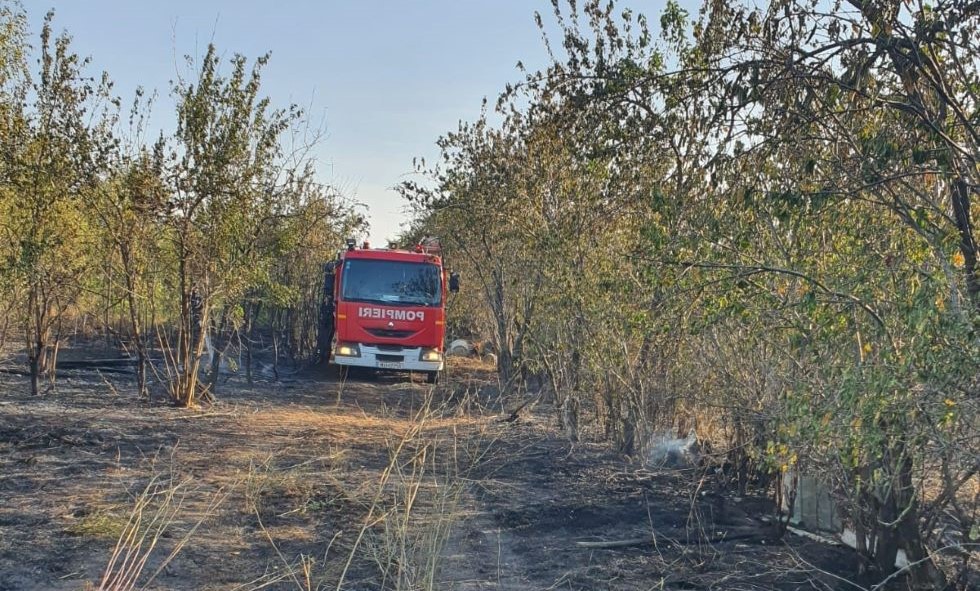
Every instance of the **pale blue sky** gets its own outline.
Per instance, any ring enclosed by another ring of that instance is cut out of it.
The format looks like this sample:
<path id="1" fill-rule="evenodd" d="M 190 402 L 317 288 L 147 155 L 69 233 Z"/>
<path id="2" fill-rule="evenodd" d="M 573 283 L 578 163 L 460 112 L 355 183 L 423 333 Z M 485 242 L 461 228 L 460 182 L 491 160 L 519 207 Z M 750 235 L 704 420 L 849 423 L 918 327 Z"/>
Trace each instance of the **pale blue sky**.
<path id="1" fill-rule="evenodd" d="M 308 108 L 314 119 L 323 119 L 327 135 L 316 151 L 322 181 L 337 185 L 364 204 L 371 224 L 370 239 L 381 246 L 407 218 L 402 200 L 391 188 L 412 172 L 412 157 L 436 158 L 435 140 L 462 121 L 477 118 L 483 96 L 494 98 L 507 82 L 518 80 L 517 60 L 534 70 L 547 65 L 546 53 L 533 17 L 534 9 L 550 15 L 549 0 L 435 0 L 417 1 L 211 0 L 156 2 L 130 0 L 24 0 L 35 34 L 47 9 L 55 8 L 57 30 L 69 29 L 77 52 L 93 58 L 93 67 L 108 71 L 125 101 L 138 84 L 161 93 L 153 123 L 170 129 L 173 116 L 167 94 L 170 80 L 184 70 L 180 55 L 201 55 L 211 39 L 228 56 L 236 52 L 253 58 L 270 50 L 272 59 L 263 77 L 264 92 L 281 106 L 293 101 Z M 654 21 L 664 3 L 660 0 L 635 6 Z"/>

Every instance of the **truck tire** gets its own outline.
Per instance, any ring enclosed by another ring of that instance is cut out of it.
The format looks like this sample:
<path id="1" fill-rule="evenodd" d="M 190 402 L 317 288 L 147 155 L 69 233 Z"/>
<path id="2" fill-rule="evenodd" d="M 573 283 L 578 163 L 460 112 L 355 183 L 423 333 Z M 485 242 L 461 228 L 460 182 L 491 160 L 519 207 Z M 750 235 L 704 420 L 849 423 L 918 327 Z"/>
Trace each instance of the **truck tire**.
<path id="1" fill-rule="evenodd" d="M 426 372 L 426 383 L 431 384 L 437 384 L 439 379 L 439 372 L 435 371 Z"/>
<path id="2" fill-rule="evenodd" d="M 333 370 L 333 374 L 338 380 L 342 381 L 346 381 L 350 376 L 350 367 L 343 365 L 334 365 Z"/>

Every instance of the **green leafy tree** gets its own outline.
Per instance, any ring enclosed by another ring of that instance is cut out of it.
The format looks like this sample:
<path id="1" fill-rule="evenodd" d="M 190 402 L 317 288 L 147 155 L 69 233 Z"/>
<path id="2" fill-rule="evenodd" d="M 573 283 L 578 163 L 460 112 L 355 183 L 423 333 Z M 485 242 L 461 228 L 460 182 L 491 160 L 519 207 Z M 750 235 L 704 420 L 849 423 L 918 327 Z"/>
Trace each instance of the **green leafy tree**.
<path id="1" fill-rule="evenodd" d="M 940 515 L 951 511 L 963 525 L 973 523 L 966 492 L 977 477 L 977 385 L 976 214 L 977 7 L 968 3 L 844 3 L 835 9 L 789 0 L 766 7 L 707 1 L 695 23 L 675 2 L 662 11 L 659 36 L 652 36 L 645 17 L 604 2 L 553 3 L 561 43 L 550 43 L 552 65 L 507 88 L 498 104 L 504 122 L 496 129 L 484 119 L 443 139 L 444 159 L 430 177 L 437 188 L 420 201 L 418 227 L 464 236 L 479 247 L 467 259 L 477 277 L 488 275 L 481 297 L 498 322 L 496 340 L 526 319 L 526 346 L 508 365 L 564 376 L 553 385 L 576 404 L 592 406 L 606 433 L 622 450 L 642 452 L 651 429 L 684 429 L 691 419 L 726 442 L 741 489 L 753 474 L 783 478 L 792 468 L 816 475 L 832 487 L 874 570 L 887 580 L 899 546 L 910 556 L 913 586 L 937 589 L 947 582 L 933 554 Z M 513 294 L 534 294 L 524 313 Z"/>
<path id="2" fill-rule="evenodd" d="M 38 73 L 33 77 L 26 75 L 13 80 L 12 96 L 21 99 L 5 102 L 4 167 L 6 174 L 7 208 L 3 217 L 5 237 L 9 246 L 6 273 L 12 281 L 25 337 L 33 393 L 39 393 L 39 380 L 46 375 L 53 375 L 60 321 L 75 302 L 82 288 L 93 240 L 79 204 L 82 195 L 93 188 L 101 173 L 99 153 L 103 149 L 98 102 L 108 100 L 109 83 L 105 76 L 95 82 L 83 74 L 87 62 L 71 51 L 68 34 L 52 37 L 53 13 L 47 13 L 42 29 Z"/>
<path id="3" fill-rule="evenodd" d="M 121 277 L 122 299 L 125 303 L 132 348 L 136 351 L 137 371 L 137 392 L 142 397 L 148 397 L 147 379 L 150 367 L 149 318 L 155 296 L 153 286 L 159 276 L 164 258 L 160 248 L 164 235 L 164 214 L 169 195 L 163 179 L 164 147 L 162 138 L 150 150 L 145 144 L 146 122 L 150 106 L 142 91 L 138 91 L 128 118 L 128 128 L 116 132 L 120 139 L 107 154 L 109 173 L 85 201 L 103 244 L 101 255 L 110 270 L 107 288 L 110 294 L 107 307 L 111 308 L 115 299 L 115 277 Z"/>
<path id="4" fill-rule="evenodd" d="M 244 56 L 232 57 L 230 74 L 224 78 L 219 71 L 221 61 L 213 44 L 203 57 L 195 82 L 179 82 L 173 90 L 178 102 L 175 158 L 170 171 L 171 194 L 170 213 L 176 263 L 176 289 L 179 294 L 180 325 L 176 340 L 178 374 L 171 394 L 180 405 L 194 405 L 198 386 L 198 371 L 213 321 L 222 335 L 242 294 L 246 291 L 257 253 L 256 242 L 279 196 L 280 180 L 288 166 L 283 160 L 281 138 L 300 114 L 297 108 L 273 109 L 270 100 L 260 96 L 261 72 L 269 56 L 260 57 L 250 69 Z M 214 342 L 210 385 L 213 389 L 224 342 Z"/>

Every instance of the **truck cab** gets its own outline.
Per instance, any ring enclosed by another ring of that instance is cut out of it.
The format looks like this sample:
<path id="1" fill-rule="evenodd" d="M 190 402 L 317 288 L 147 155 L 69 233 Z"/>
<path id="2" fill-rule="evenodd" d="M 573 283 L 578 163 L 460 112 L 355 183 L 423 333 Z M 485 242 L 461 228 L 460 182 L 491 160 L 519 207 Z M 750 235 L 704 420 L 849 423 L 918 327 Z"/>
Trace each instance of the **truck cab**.
<path id="1" fill-rule="evenodd" d="M 333 334 L 330 343 L 329 362 L 341 370 L 352 367 L 424 372 L 429 383 L 435 383 L 444 365 L 445 310 L 447 287 L 459 287 L 455 276 L 449 281 L 440 257 L 421 245 L 415 251 L 382 249 L 357 248 L 348 240 L 348 248 L 328 268 L 325 298 L 328 302 L 321 314 L 332 314 Z"/>

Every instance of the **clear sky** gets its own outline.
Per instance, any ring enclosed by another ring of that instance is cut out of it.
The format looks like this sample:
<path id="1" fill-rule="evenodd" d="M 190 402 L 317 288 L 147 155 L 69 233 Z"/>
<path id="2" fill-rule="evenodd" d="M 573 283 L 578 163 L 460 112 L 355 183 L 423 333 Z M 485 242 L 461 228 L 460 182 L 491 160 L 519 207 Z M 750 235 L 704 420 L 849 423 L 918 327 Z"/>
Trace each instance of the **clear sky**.
<path id="1" fill-rule="evenodd" d="M 547 65 L 547 56 L 532 14 L 537 10 L 550 14 L 549 0 L 344 0 L 183 0 L 152 2 L 141 0 L 24 0 L 35 34 L 47 9 L 55 8 L 57 30 L 67 29 L 73 35 L 75 52 L 92 57 L 94 68 L 107 71 L 126 102 L 137 85 L 160 92 L 153 123 L 168 129 L 173 128 L 172 104 L 167 96 L 170 80 L 186 72 L 181 55 L 202 55 L 210 40 L 227 56 L 237 52 L 253 58 L 269 51 L 273 56 L 263 75 L 264 90 L 278 106 L 294 102 L 308 108 L 313 118 L 324 123 L 327 136 L 316 152 L 322 180 L 339 187 L 364 205 L 371 224 L 370 240 L 380 246 L 406 221 L 405 204 L 391 188 L 411 174 L 413 157 L 435 158 L 438 153 L 434 143 L 440 135 L 455 128 L 459 120 L 474 120 L 479 114 L 482 97 L 495 98 L 506 82 L 518 81 L 517 60 L 534 70 Z M 662 0 L 640 7 L 655 23 Z"/>

